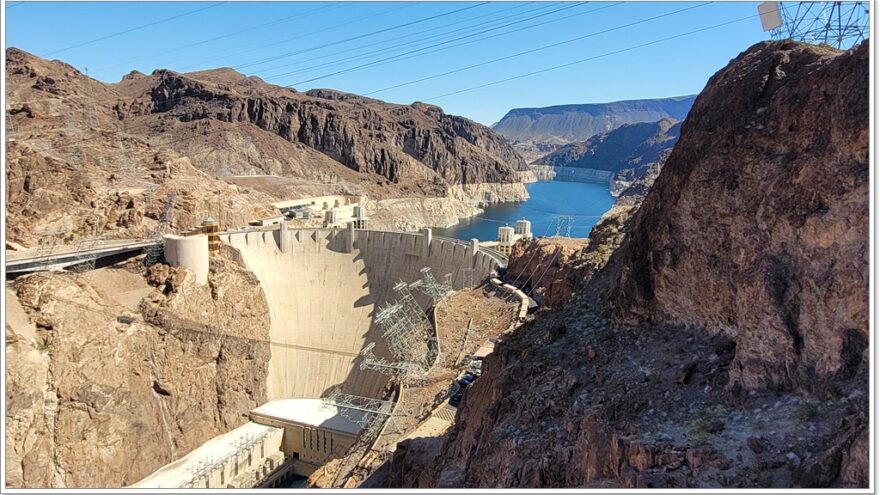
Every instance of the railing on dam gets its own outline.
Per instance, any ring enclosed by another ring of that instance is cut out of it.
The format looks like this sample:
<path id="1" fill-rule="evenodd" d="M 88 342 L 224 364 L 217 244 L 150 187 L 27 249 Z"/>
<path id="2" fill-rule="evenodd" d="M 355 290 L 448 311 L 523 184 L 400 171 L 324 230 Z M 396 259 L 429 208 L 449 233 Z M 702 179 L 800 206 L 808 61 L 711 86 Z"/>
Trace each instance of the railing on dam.
<path id="1" fill-rule="evenodd" d="M 509 258 L 501 253 L 491 248 L 481 246 L 480 248 L 479 248 L 481 252 L 494 259 L 498 262 L 500 267 L 506 268 L 508 264 Z"/>
<path id="2" fill-rule="evenodd" d="M 488 247 L 480 246 L 479 251 L 494 259 L 502 268 L 506 268 L 509 260 L 508 257 L 497 251 Z M 433 235 L 433 238 L 436 239 L 454 243 L 459 245 L 470 246 L 469 242 L 460 239 L 442 236 Z"/>
<path id="3" fill-rule="evenodd" d="M 442 236 L 437 235 L 433 235 L 431 236 L 435 239 L 443 240 L 451 242 L 462 245 L 468 246 L 469 244 L 470 243 L 460 239 Z"/>

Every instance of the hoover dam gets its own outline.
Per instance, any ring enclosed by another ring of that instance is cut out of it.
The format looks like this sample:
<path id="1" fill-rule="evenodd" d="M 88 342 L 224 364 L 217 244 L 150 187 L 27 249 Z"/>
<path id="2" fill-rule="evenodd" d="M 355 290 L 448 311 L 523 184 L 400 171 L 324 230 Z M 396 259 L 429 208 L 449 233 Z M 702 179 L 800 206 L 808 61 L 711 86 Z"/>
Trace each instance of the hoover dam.
<path id="1" fill-rule="evenodd" d="M 393 385 L 388 371 L 362 366 L 366 355 L 396 367 L 401 360 L 390 344 L 388 322 L 379 322 L 382 310 L 408 299 L 427 332 L 425 342 L 412 341 L 412 347 L 425 346 L 437 333 L 425 312 L 437 302 L 422 285 L 427 279 L 450 291 L 469 289 L 483 284 L 507 264 L 504 255 L 480 247 L 478 242 L 433 237 L 430 229 L 409 233 L 340 228 L 291 229 L 284 221 L 271 226 L 214 233 L 219 243 L 230 247 L 258 280 L 269 307 L 270 354 L 266 384 L 268 402 L 250 412 L 249 423 L 215 438 L 132 486 L 137 487 L 239 487 L 272 486 L 293 475 L 306 476 L 334 457 L 342 457 L 361 436 L 362 431 L 391 416 L 402 392 L 400 379 Z M 211 234 L 198 233 L 190 236 L 167 236 L 164 244 L 167 262 L 193 270 L 196 280 L 206 282 Z M 438 357 L 427 352 L 423 364 L 426 371 Z M 343 404 L 333 400 L 356 401 Z"/>
<path id="2" fill-rule="evenodd" d="M 273 230 L 220 235 L 222 241 L 238 250 L 246 266 L 258 277 L 270 307 L 272 354 L 267 385 L 270 400 L 296 397 L 307 398 L 321 397 L 333 387 L 340 386 L 350 394 L 379 398 L 388 378 L 375 372 L 356 370 L 357 357 L 368 342 L 382 342 L 381 332 L 374 320 L 377 308 L 395 299 L 394 286 L 401 281 L 410 283 L 421 278 L 420 270 L 427 267 L 439 277 L 450 273 L 453 288 L 463 289 L 466 277 L 472 285 L 487 278 L 504 259 L 480 250 L 475 243 L 469 244 L 449 239 L 432 239 L 429 229 L 417 234 L 410 233 L 333 229 L 291 230 L 278 228 Z M 423 293 L 413 293 L 421 306 L 428 307 L 429 301 Z"/>

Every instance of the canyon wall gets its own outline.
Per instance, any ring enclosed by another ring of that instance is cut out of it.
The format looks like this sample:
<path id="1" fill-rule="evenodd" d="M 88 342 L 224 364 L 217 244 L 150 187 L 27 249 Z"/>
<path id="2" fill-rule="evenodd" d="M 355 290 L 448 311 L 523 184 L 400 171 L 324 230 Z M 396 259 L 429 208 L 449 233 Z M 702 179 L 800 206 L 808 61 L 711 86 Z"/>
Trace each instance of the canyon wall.
<path id="1" fill-rule="evenodd" d="M 82 487 L 120 487 L 134 483 L 161 466 L 178 459 L 207 440 L 246 422 L 249 411 L 266 400 L 269 322 L 266 301 L 256 279 L 230 254 L 214 259 L 208 285 L 196 286 L 192 273 L 155 264 L 145 277 L 139 264 L 95 270 L 84 274 L 40 273 L 20 277 L 7 285 L 7 297 L 16 317 L 6 321 L 6 477 L 8 487 L 47 488 Z"/>
<path id="2" fill-rule="evenodd" d="M 598 134 L 583 142 L 568 144 L 530 164 L 530 169 L 539 171 L 543 177 L 553 180 L 610 183 L 612 195 L 616 196 L 633 183 L 651 173 L 654 179 L 679 138 L 681 124 L 673 119 L 665 118 L 656 122 L 632 124 L 627 124 L 609 132 Z"/>
<path id="3" fill-rule="evenodd" d="M 649 122 L 655 122 L 663 118 L 684 119 L 693 104 L 694 96 L 622 101 L 606 103 L 561 105 L 541 108 L 519 108 L 511 110 L 497 123 L 492 126 L 493 130 L 510 140 L 555 144 L 585 141 L 594 135 L 608 132 L 626 124 Z"/>
<path id="4" fill-rule="evenodd" d="M 78 236 L 140 237 L 154 230 L 171 196 L 176 196 L 168 215 L 173 229 L 191 227 L 209 214 L 220 221 L 221 228 L 241 226 L 254 219 L 278 214 L 269 205 L 278 201 L 330 194 L 363 194 L 374 200 L 457 200 L 464 204 L 449 204 L 464 216 L 473 215 L 481 204 L 527 198 L 522 182 L 526 164 L 506 141 L 486 127 L 428 104 L 399 105 L 330 90 L 315 90 L 303 93 L 224 69 L 182 74 L 160 69 L 149 75 L 135 72 L 110 85 L 90 78 L 64 62 L 45 60 L 12 47 L 6 51 L 8 129 L 7 166 L 9 219 L 5 232 L 11 241 L 28 247 L 48 241 L 43 234 L 62 231 L 65 243 Z M 235 176 L 269 176 L 275 180 L 266 187 L 234 186 L 221 179 Z M 447 223 L 451 215 L 439 214 L 410 225 L 417 228 Z"/>

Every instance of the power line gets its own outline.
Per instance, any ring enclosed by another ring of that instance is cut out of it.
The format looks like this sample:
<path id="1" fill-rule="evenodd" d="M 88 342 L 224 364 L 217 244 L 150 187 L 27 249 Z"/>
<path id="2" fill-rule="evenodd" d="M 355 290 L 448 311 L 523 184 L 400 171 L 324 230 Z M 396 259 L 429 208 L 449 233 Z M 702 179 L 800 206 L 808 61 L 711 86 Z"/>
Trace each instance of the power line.
<path id="1" fill-rule="evenodd" d="M 536 248 L 533 252 L 528 261 L 523 266 L 528 266 L 537 254 L 538 250 Z M 511 285 L 515 286 L 524 272 L 522 269 L 515 279 Z M 546 237 L 550 230 L 551 225 L 549 223 L 542 237 Z M 509 263 L 508 266 L 509 268 Z"/>
<path id="2" fill-rule="evenodd" d="M 293 83 L 294 86 L 334 76 L 359 70 L 365 68 L 381 65 L 385 62 L 389 61 L 393 61 L 399 57 L 421 52 L 428 49 L 433 48 L 481 34 L 515 24 L 561 11 L 582 6 L 583 4 L 577 3 L 546 13 L 537 15 L 530 18 L 510 23 L 506 25 L 493 28 L 487 30 L 479 33 L 475 33 L 422 48 L 405 52 L 404 53 L 353 67 Z M 283 74 L 277 77 L 279 77 L 287 74 Z"/>
<path id="3" fill-rule="evenodd" d="M 491 64 L 548 49 L 560 46 L 611 32 L 677 14 L 685 11 L 694 9 L 711 4 L 713 2 L 708 2 L 698 5 L 689 7 L 660 15 L 648 18 L 581 36 L 546 45 L 536 48 L 493 59 L 433 75 L 387 87 L 364 94 L 370 95 L 429 80 L 438 78 Z M 594 9 L 599 10 L 610 7 L 610 6 Z"/>
<path id="4" fill-rule="evenodd" d="M 540 282 L 549 270 L 558 257 L 562 250 L 562 246 L 557 246 L 557 248 L 553 258 L 550 261 L 542 274 L 539 278 L 534 284 L 534 287 L 539 287 Z M 525 285 L 530 283 L 534 274 L 534 273 L 526 280 Z M 534 289 L 532 289 L 531 292 L 534 293 Z"/>
<path id="5" fill-rule="evenodd" d="M 445 24 L 428 29 L 384 40 L 365 45 L 360 45 L 359 49 L 396 42 L 404 38 L 422 35 L 429 32 L 447 28 L 453 25 L 493 16 L 503 12 L 519 9 L 529 4 L 518 4 L 508 8 L 449 24 Z M 482 25 L 491 24 L 507 18 L 519 16 L 524 14 L 521 12 L 496 19 L 430 36 L 423 39 L 405 43 L 408 45 L 421 43 L 433 39 L 442 38 L 456 32 L 466 31 Z M 305 71 L 314 68 L 337 65 L 342 62 L 398 49 L 401 46 L 392 46 L 392 47 L 356 55 L 321 64 L 300 70 Z M 266 69 L 261 73 L 265 76 L 265 71 L 272 71 L 281 68 L 306 62 L 322 59 L 330 56 L 351 53 L 349 48 L 328 54 L 324 54 L 294 62 L 284 64 Z M 547 4 L 526 12 L 527 13 L 548 9 Z"/>
<path id="6" fill-rule="evenodd" d="M 162 19 L 104 36 L 49 52 L 43 56 L 46 57 L 73 49 L 78 48 L 116 37 L 146 28 L 167 22 L 220 6 L 227 2 L 218 3 Z"/>
<path id="7" fill-rule="evenodd" d="M 200 335 L 222 339 L 226 339 L 254 344 L 264 344 L 270 347 L 328 353 L 335 353 L 335 351 L 325 350 L 313 347 L 299 345 L 282 342 L 275 342 L 270 339 L 262 339 L 235 335 L 223 332 L 223 329 L 215 326 L 196 322 L 198 326 L 217 330 L 217 333 L 197 329 L 193 327 L 178 327 L 168 333 L 179 339 L 186 334 L 194 335 Z M 113 319 L 128 313 L 140 316 L 144 324 L 151 326 L 158 329 L 164 329 L 161 325 L 147 320 L 144 315 L 124 306 L 119 308 L 121 312 L 113 311 L 111 306 L 98 301 L 93 301 L 100 305 L 99 309 L 83 303 L 63 297 L 55 296 L 55 300 L 72 305 L 96 314 L 102 314 Z M 174 313 L 168 312 L 173 317 L 177 317 Z M 76 273 L 69 271 L 65 273 Z"/>
<path id="8" fill-rule="evenodd" d="M 109 64 L 101 65 L 92 69 L 99 69 L 115 67 L 122 65 L 127 65 L 137 61 L 147 60 L 172 53 L 177 52 L 223 39 L 233 37 L 262 28 L 286 22 L 293 19 L 301 19 L 307 17 L 312 14 L 338 7 L 338 4 L 331 4 L 318 7 L 302 12 L 257 25 L 244 29 L 231 32 L 221 35 L 166 50 L 142 57 L 130 59 Z"/>
<path id="9" fill-rule="evenodd" d="M 554 70 L 621 53 L 634 50 L 643 47 L 702 32 L 758 17 L 759 15 L 748 16 L 702 28 L 689 31 L 672 36 L 660 39 L 586 58 L 555 66 L 538 70 L 515 76 L 448 93 L 430 98 L 422 101 L 430 101 L 444 98 L 449 96 L 482 88 Z M 282 90 L 291 89 L 292 85 L 286 86 L 279 86 L 272 90 L 265 94 L 271 94 Z M 81 145 L 83 143 L 77 143 L 63 146 L 55 149 L 62 149 L 77 145 Z M 25 153 L 21 155 L 22 157 L 36 154 L 40 151 L 36 151 L 29 153 Z M 183 95 L 182 96 L 170 99 L 169 101 L 179 100 L 188 96 Z M 193 139 L 200 136 L 195 135 L 186 139 Z M 144 129 L 150 127 L 150 124 L 144 124 Z M 137 128 L 129 128 L 129 131 Z"/>
<path id="10" fill-rule="evenodd" d="M 356 40 L 399 29 L 431 20 L 447 16 L 480 7 L 488 4 L 490 2 L 484 2 L 473 5 L 447 12 L 426 17 L 374 31 L 336 41 L 314 46 L 300 50 L 267 58 L 257 61 L 232 67 L 236 69 L 239 69 L 253 66 L 299 54 L 334 46 Z"/>
<path id="11" fill-rule="evenodd" d="M 580 16 L 622 4 L 624 2 L 619 2 L 616 4 L 611 4 L 599 8 L 577 13 L 569 14 L 567 17 L 559 19 L 551 19 L 546 21 L 499 33 L 474 39 L 460 43 L 454 44 L 412 55 L 405 56 L 398 56 L 389 62 L 396 62 L 416 58 L 426 55 L 464 46 L 486 40 L 508 35 L 552 23 L 569 20 L 574 18 Z M 383 63 L 375 65 L 385 65 Z M 432 47 L 426 47 L 427 50 Z"/>
<path id="12" fill-rule="evenodd" d="M 426 43 L 433 39 L 442 39 L 446 36 L 461 32 L 467 32 L 481 26 L 491 25 L 504 20 L 534 13 L 551 8 L 555 8 L 556 4 L 548 4 L 528 11 L 506 16 L 493 20 L 439 34 L 388 48 L 354 56 L 347 57 L 326 63 L 300 69 L 293 71 L 269 76 L 275 78 L 303 72 L 308 72 L 313 69 L 328 66 L 337 66 L 346 61 L 356 60 L 369 58 L 370 56 L 400 49 L 404 49 L 409 46 L 415 46 Z M 547 15 L 573 7 L 569 6 L 539 15 L 516 21 L 511 23 L 476 32 L 470 36 L 477 35 L 514 24 L 527 21 L 543 15 Z M 314 58 L 301 61 L 285 64 L 268 69 L 273 70 L 307 61 L 313 60 L 322 57 L 312 57 Z M 451 26 L 462 22 L 466 22 L 476 19 L 472 18 L 467 20 L 441 26 L 431 29 L 434 30 Z M 440 45 L 436 44 L 422 48 L 423 51 Z M 422 34 L 428 31 L 423 31 L 418 33 L 412 33 L 404 37 Z M 457 38 L 445 42 L 447 43 L 457 41 L 465 38 Z M 348 51 L 334 52 L 334 54 L 346 53 Z M 382 44 L 392 40 L 386 40 L 376 44 Z M 494 12 L 488 15 L 498 14 Z M 400 53 L 396 56 L 403 56 Z"/>
<path id="13" fill-rule="evenodd" d="M 426 99 L 425 101 L 431 101 L 462 93 L 471 91 L 515 80 L 572 66 L 594 60 L 630 51 L 698 33 L 755 18 L 756 14 L 702 28 L 685 32 L 672 36 L 644 43 L 586 58 L 542 69 L 519 75 L 506 78 L 452 92 Z"/>
<path id="14" fill-rule="evenodd" d="M 236 56 L 264 49 L 273 46 L 275 46 L 311 36 L 321 33 L 334 30 L 381 16 L 408 8 L 414 4 L 404 4 L 402 6 L 375 13 L 367 16 L 358 17 L 349 21 L 298 34 L 297 36 L 283 38 L 279 41 L 261 45 L 246 50 L 230 53 L 227 51 L 213 53 L 223 53 L 222 56 L 202 61 L 202 64 L 228 59 L 230 57 Z M 184 70 L 195 67 L 198 64 L 190 64 L 183 67 Z M 337 3 L 333 8 L 337 7 Z"/>
<path id="15" fill-rule="evenodd" d="M 288 89 L 288 88 L 292 89 L 293 84 L 290 85 L 280 86 L 275 89 L 268 92 L 270 94 L 284 89 Z M 413 21 L 406 24 L 412 24 L 420 22 L 429 18 L 424 18 L 419 20 Z M 452 11 L 454 12 L 449 12 L 444 14 L 440 14 L 434 17 L 445 15 L 456 12 L 457 11 Z M 380 31 L 376 31 L 372 33 L 368 33 L 361 36 L 366 36 L 377 33 Z M 390 28 L 386 28 L 385 30 L 394 29 L 403 25 L 395 26 Z M 174 98 L 168 101 L 178 100 L 183 98 L 183 96 L 178 98 Z M 347 40 L 341 40 L 330 44 L 334 44 L 346 41 Z M 307 49 L 303 51 L 311 50 L 312 49 Z M 461 10 L 467 10 L 465 9 L 458 9 Z M 580 14 L 574 14 L 577 15 L 582 15 Z M 468 8 L 473 8 L 472 6 Z M 589 13 L 589 11 L 584 13 Z M 574 16 L 569 16 L 572 17 Z M 348 38 L 351 39 L 353 38 Z"/>

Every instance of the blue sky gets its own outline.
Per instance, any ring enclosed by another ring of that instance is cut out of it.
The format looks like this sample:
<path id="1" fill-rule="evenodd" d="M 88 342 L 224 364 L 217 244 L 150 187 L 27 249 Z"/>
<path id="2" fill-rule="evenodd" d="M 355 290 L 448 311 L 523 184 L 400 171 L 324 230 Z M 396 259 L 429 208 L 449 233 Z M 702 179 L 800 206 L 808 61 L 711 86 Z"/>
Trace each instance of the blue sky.
<path id="1" fill-rule="evenodd" d="M 768 38 L 757 17 L 665 41 L 659 40 L 758 14 L 756 2 L 727 3 L 669 2 L 516 3 L 512 2 L 368 2 L 336 3 L 308 2 L 199 2 L 76 2 L 40 3 L 10 2 L 6 10 L 7 47 L 14 46 L 40 56 L 60 59 L 104 82 L 115 82 L 134 68 L 147 74 L 160 67 L 184 72 L 224 66 L 302 91 L 313 88 L 332 88 L 405 104 L 420 100 L 439 105 L 450 113 L 462 115 L 488 125 L 497 121 L 511 108 L 685 95 L 699 92 L 711 75 L 752 44 Z M 556 70 L 446 96 L 450 93 L 593 57 L 600 57 Z M 505 60 L 384 91 L 379 90 L 508 56 Z M 512 55 L 558 43 L 553 47 L 521 55 Z"/>

